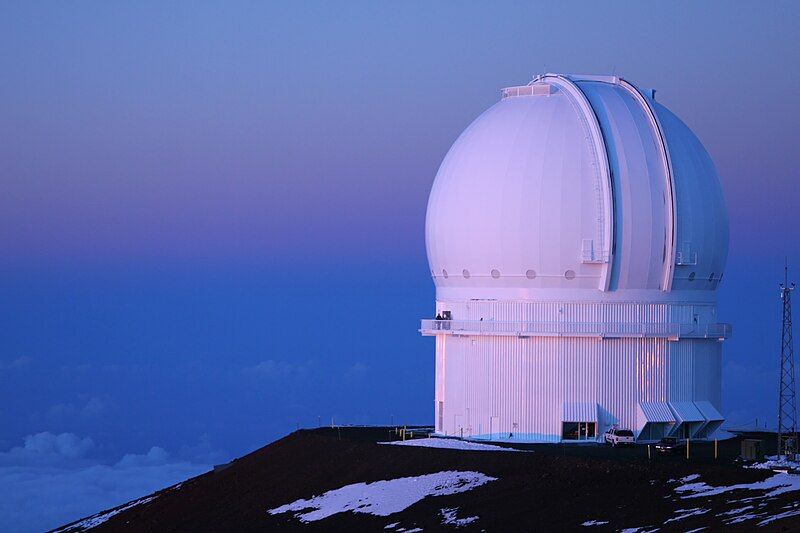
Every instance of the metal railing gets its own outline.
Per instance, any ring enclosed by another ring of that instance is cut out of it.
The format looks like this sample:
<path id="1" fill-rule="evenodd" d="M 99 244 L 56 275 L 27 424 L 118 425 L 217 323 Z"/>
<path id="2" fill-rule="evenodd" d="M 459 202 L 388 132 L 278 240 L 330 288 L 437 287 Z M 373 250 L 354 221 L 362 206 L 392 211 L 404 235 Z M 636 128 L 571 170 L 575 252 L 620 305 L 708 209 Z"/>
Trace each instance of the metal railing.
<path id="1" fill-rule="evenodd" d="M 451 334 L 458 335 L 487 335 L 528 336 L 599 337 L 610 338 L 623 337 L 696 338 L 726 339 L 731 336 L 731 325 L 723 323 L 703 324 L 655 323 L 595 322 L 540 322 L 518 321 L 468 320 L 446 320 L 422 319 L 420 331 L 423 335 Z"/>

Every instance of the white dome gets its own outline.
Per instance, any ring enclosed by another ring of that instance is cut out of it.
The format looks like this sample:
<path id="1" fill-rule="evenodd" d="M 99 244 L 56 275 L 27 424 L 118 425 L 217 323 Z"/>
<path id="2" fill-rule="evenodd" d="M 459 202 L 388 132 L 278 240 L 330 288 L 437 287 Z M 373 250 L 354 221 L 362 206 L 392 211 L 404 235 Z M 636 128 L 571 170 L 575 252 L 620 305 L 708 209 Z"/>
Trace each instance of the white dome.
<path id="1" fill-rule="evenodd" d="M 650 291 L 656 298 L 669 298 L 670 291 L 705 290 L 711 299 L 724 269 L 728 242 L 727 217 L 720 185 L 711 159 L 695 135 L 675 115 L 652 99 L 652 92 L 641 91 L 619 77 L 546 75 L 535 78 L 529 85 L 505 89 L 502 100 L 478 117 L 460 136 L 446 156 L 435 179 L 428 205 L 426 235 L 429 263 L 437 289 L 437 299 L 462 298 L 530 299 L 560 297 L 576 289 L 579 298 L 615 299 L 630 290 Z"/>

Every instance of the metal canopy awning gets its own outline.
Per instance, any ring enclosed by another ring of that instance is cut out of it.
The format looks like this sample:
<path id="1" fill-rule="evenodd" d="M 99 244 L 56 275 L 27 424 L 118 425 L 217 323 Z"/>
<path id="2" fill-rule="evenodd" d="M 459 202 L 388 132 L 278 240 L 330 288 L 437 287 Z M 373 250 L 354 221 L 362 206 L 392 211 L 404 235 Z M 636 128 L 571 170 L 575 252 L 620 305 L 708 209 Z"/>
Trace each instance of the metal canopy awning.
<path id="1" fill-rule="evenodd" d="M 564 402 L 562 410 L 562 422 L 597 422 L 598 416 L 598 407 L 596 403 L 585 403 L 581 402 L 573 403 L 568 403 Z"/>
<path id="2" fill-rule="evenodd" d="M 640 402 L 638 405 L 644 421 L 648 423 L 673 423 L 676 421 L 675 417 L 672 413 L 667 402 Z"/>
<path id="3" fill-rule="evenodd" d="M 724 421 L 724 417 L 719 413 L 709 401 L 697 401 L 699 402 L 694 402 L 696 406 L 701 413 L 704 418 L 709 422 Z"/>
<path id="4" fill-rule="evenodd" d="M 669 405 L 677 421 L 682 422 L 705 422 L 706 419 L 697 407 L 694 402 L 688 401 L 684 401 L 680 402 L 670 402 Z"/>

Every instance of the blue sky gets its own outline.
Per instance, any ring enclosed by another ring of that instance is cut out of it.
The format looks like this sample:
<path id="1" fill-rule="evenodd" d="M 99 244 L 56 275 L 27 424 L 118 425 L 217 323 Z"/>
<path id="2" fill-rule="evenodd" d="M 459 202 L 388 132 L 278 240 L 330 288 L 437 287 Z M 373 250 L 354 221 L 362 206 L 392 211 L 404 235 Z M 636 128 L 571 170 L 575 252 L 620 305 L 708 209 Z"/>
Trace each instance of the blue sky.
<path id="1" fill-rule="evenodd" d="M 723 411 L 731 422 L 775 421 L 779 307 L 777 287 L 784 258 L 800 266 L 796 140 L 800 106 L 800 70 L 794 26 L 800 10 L 795 3 L 435 3 L 108 3 L 4 2 L 0 8 L 0 250 L 0 420 L 0 529 L 26 531 L 52 526 L 138 496 L 260 446 L 296 428 L 334 420 L 345 423 L 431 422 L 433 395 L 433 342 L 417 335 L 418 319 L 432 313 L 434 292 L 426 264 L 423 229 L 427 195 L 441 159 L 459 133 L 498 98 L 500 87 L 523 83 L 539 72 L 617 73 L 658 92 L 658 99 L 685 120 L 706 145 L 720 172 L 731 219 L 731 253 L 719 295 L 719 317 L 734 324 L 734 337 L 725 343 Z"/>

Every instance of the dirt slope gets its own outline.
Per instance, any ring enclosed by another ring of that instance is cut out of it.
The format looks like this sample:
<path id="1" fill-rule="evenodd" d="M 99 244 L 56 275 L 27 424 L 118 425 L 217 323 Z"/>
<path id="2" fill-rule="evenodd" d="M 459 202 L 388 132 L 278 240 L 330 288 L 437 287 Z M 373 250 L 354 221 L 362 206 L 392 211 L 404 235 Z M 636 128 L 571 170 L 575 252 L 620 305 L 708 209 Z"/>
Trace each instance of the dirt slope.
<path id="1" fill-rule="evenodd" d="M 739 490 L 712 497 L 682 499 L 675 491 L 681 477 L 700 473 L 700 480 L 714 486 L 756 482 L 771 477 L 774 472 L 743 469 L 733 461 L 739 450 L 738 438 L 720 443 L 720 459 L 714 459 L 712 444 L 694 445 L 690 461 L 681 456 L 648 459 L 645 446 L 621 450 L 598 446 L 529 445 L 529 453 L 469 451 L 382 445 L 375 442 L 395 438 L 387 427 L 300 430 L 231 463 L 226 468 L 188 480 L 179 486 L 156 493 L 156 498 L 122 510 L 97 526 L 96 531 L 247 531 L 251 530 L 384 531 L 385 526 L 400 522 L 392 530 L 420 528 L 429 531 L 455 528 L 443 523 L 441 509 L 458 508 L 458 516 L 478 516 L 477 521 L 458 529 L 496 531 L 613 531 L 637 527 L 667 531 L 686 531 L 702 527 L 707 531 L 727 529 L 800 531 L 800 492 L 789 492 L 765 499 L 763 491 Z M 459 494 L 425 498 L 401 512 L 384 517 L 348 512 L 305 524 L 289 513 L 270 515 L 266 510 L 351 484 L 427 474 L 448 470 L 482 472 L 498 480 Z M 788 515 L 757 528 L 758 522 L 781 513 Z M 89 523 L 79 521 L 64 531 L 80 531 Z M 580 525 L 589 520 L 608 521 L 603 525 L 588 527 Z M 732 519 L 755 515 L 734 524 Z M 726 514 L 746 507 L 750 510 Z"/>

